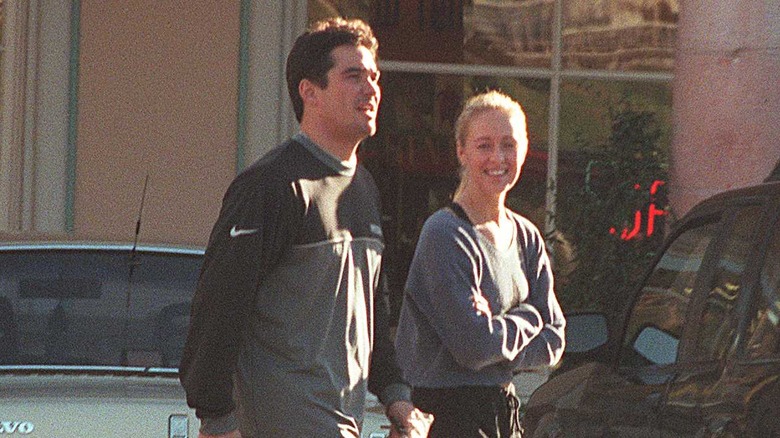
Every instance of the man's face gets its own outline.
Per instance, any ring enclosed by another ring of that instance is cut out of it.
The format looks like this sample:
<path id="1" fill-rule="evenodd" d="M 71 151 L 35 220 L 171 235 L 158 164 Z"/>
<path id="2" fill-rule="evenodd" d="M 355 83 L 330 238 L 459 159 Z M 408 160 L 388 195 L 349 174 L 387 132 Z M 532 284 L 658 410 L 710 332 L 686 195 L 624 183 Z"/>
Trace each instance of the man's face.
<path id="1" fill-rule="evenodd" d="M 344 46 L 336 47 L 331 53 L 334 64 L 327 74 L 328 84 L 325 88 L 317 90 L 317 113 L 323 126 L 329 130 L 331 135 L 342 140 L 356 143 L 376 133 L 376 121 L 381 95 L 379 83 L 379 72 L 375 61 L 370 51 L 364 47 Z"/>

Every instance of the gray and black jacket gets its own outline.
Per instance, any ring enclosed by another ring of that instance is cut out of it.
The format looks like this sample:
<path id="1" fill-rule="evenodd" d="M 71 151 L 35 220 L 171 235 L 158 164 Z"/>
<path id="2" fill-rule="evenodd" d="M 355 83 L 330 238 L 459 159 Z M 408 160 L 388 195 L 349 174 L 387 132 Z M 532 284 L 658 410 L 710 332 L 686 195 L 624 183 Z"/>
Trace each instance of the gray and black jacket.
<path id="1" fill-rule="evenodd" d="M 503 386 L 511 382 L 515 372 L 523 369 L 550 366 L 559 362 L 565 347 L 565 318 L 555 295 L 551 265 L 541 233 L 529 220 L 511 211 L 507 212 L 514 225 L 513 242 L 508 248 L 498 248 L 470 223 L 465 214 L 459 215 L 451 206 L 436 212 L 424 223 L 408 275 L 395 343 L 404 378 L 414 387 L 439 388 L 478 386 Z M 492 311 L 491 316 L 476 313 L 471 296 L 480 295 L 487 300 Z"/>
<path id="2" fill-rule="evenodd" d="M 221 212 L 211 234 L 192 307 L 190 329 L 179 372 L 189 405 L 195 409 L 205 433 L 223 433 L 239 427 L 245 437 L 341 436 L 339 430 L 346 428 L 356 435 L 362 420 L 366 390 L 374 392 L 385 405 L 410 396 L 400 377 L 388 331 L 387 309 L 377 295 L 383 244 L 378 193 L 370 174 L 361 166 L 344 164 L 322 150 L 301 133 L 257 161 L 234 180 L 224 198 Z"/>

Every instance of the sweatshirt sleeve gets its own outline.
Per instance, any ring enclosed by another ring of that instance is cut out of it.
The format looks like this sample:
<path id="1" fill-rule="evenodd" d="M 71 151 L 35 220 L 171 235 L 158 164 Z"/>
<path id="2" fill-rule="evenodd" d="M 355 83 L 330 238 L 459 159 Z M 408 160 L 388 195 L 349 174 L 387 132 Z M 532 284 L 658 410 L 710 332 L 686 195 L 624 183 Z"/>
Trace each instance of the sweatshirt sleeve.
<path id="1" fill-rule="evenodd" d="M 565 345 L 565 319 L 554 291 L 554 284 L 550 261 L 543 238 L 536 228 L 521 222 L 518 228 L 520 232 L 520 250 L 523 256 L 524 268 L 529 285 L 529 296 L 523 306 L 535 308 L 541 320 L 541 329 L 538 335 L 534 337 L 522 353 L 511 364 L 513 370 L 553 366 L 561 359 Z M 526 310 L 522 308 L 511 309 L 510 313 L 522 313 Z"/>
<path id="2" fill-rule="evenodd" d="M 477 370 L 491 365 L 505 363 L 516 359 L 543 328 L 538 311 L 530 306 L 523 306 L 522 311 L 493 316 L 489 319 L 485 316 L 476 314 L 470 297 L 480 294 L 483 272 L 483 256 L 476 241 L 464 228 L 456 225 L 444 215 L 434 215 L 423 227 L 411 268 L 406 293 L 426 316 L 437 335 L 458 364 L 468 369 Z"/>
<path id="3" fill-rule="evenodd" d="M 374 343 L 369 373 L 368 389 L 379 398 L 380 402 L 387 408 L 394 402 L 401 400 L 411 401 L 411 388 L 402 378 L 400 369 L 397 362 L 395 349 L 392 342 L 389 325 L 389 308 L 386 291 L 384 277 L 380 276 L 379 286 L 376 291 L 374 302 Z"/>
<path id="4" fill-rule="evenodd" d="M 180 379 L 186 393 L 189 406 L 194 408 L 202 423 L 201 430 L 207 433 L 224 433 L 237 428 L 237 422 L 234 416 L 235 404 L 233 400 L 233 376 L 236 371 L 242 333 L 254 302 L 257 286 L 277 261 L 291 240 L 296 216 L 300 217 L 301 211 L 292 187 L 279 183 L 248 183 L 238 178 L 231 186 L 224 197 L 221 211 L 212 231 L 191 308 L 190 326 L 180 366 Z"/>

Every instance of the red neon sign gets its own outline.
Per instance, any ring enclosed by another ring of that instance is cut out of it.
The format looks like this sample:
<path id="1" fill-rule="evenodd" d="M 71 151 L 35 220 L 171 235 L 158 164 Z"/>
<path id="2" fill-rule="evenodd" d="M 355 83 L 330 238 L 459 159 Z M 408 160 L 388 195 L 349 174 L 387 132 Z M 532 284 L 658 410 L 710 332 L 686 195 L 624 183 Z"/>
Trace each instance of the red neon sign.
<path id="1" fill-rule="evenodd" d="M 655 203 L 655 196 L 660 186 L 666 183 L 660 180 L 654 180 L 649 189 L 650 197 L 650 203 L 646 212 L 647 216 L 646 236 L 649 237 L 653 235 L 655 230 L 655 221 L 656 217 L 667 215 L 667 211 L 658 208 Z M 637 209 L 634 213 L 634 221 L 633 226 L 629 231 L 628 226 L 621 231 L 620 239 L 626 241 L 641 237 L 642 221 L 643 212 Z M 617 232 L 616 227 L 611 227 L 609 231 L 614 236 Z M 634 187 L 635 191 L 641 189 L 641 185 L 637 184 Z"/>

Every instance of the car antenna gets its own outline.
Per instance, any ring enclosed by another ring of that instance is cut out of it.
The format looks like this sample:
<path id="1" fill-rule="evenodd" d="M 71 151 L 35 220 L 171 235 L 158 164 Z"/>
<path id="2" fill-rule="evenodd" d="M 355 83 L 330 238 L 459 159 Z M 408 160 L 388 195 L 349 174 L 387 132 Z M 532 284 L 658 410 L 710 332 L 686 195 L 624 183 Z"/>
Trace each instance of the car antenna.
<path id="1" fill-rule="evenodd" d="M 136 260 L 138 242 L 140 233 L 143 209 L 145 204 L 145 200 L 149 179 L 148 172 L 145 178 L 139 210 L 135 227 L 134 240 L 130 253 L 128 279 L 126 293 L 126 300 L 125 319 L 123 327 L 123 332 L 122 341 L 124 345 L 122 352 L 122 361 L 124 365 L 129 365 L 127 335 L 128 337 L 131 314 L 130 313 L 132 291 L 135 268 L 138 263 Z"/>
<path id="2" fill-rule="evenodd" d="M 142 216 L 149 179 L 149 174 L 147 173 L 144 183 L 140 205 L 135 228 L 134 240 L 130 256 L 130 262 L 129 279 L 132 280 L 133 275 L 136 263 L 135 264 L 136 251 L 140 233 Z M 128 289 L 127 306 L 129 309 L 130 299 L 129 290 Z"/>

